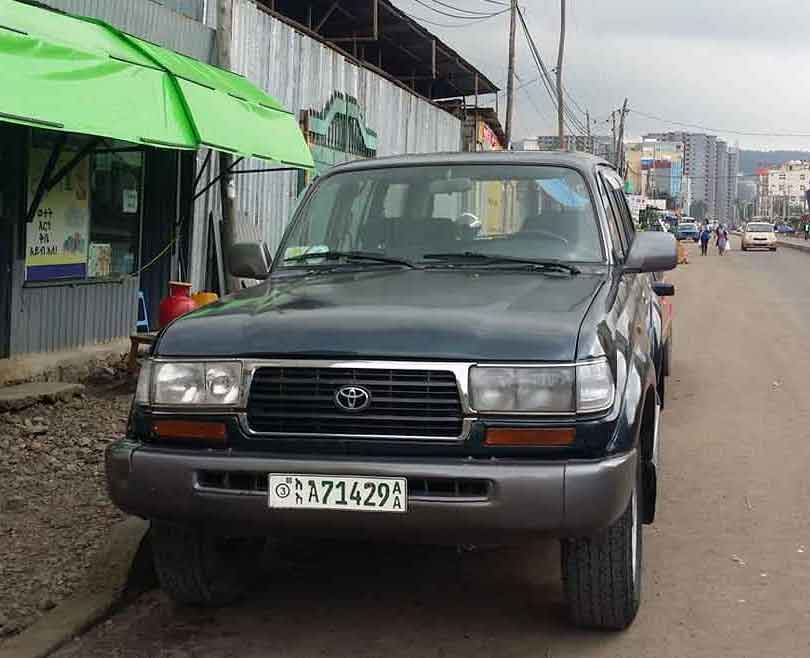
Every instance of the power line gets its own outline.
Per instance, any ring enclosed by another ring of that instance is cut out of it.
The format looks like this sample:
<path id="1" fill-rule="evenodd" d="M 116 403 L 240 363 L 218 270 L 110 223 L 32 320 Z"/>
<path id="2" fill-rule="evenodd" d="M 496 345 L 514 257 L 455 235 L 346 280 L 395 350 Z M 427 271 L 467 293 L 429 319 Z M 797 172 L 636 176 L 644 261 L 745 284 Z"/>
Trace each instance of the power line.
<path id="1" fill-rule="evenodd" d="M 629 109 L 628 111 L 647 118 L 675 125 L 702 130 L 714 133 L 719 133 L 732 134 L 744 136 L 767 137 L 806 138 L 810 138 L 810 133 L 774 133 L 751 131 L 743 131 L 731 129 L 712 128 L 696 124 L 667 119 L 654 115 L 643 112 L 637 109 Z"/>
<path id="2" fill-rule="evenodd" d="M 480 20 L 488 20 L 488 18 L 474 19 L 464 23 L 451 24 L 438 22 L 428 19 L 422 17 L 403 10 L 399 10 L 404 14 L 410 18 L 420 23 L 437 27 L 446 28 L 464 28 L 479 24 Z M 496 13 L 489 17 L 490 18 L 501 15 L 509 9 Z"/>
<path id="3" fill-rule="evenodd" d="M 477 16 L 490 17 L 492 16 L 493 12 L 481 12 L 461 7 L 444 2 L 441 0 L 430 0 L 435 4 L 452 10 L 457 11 L 462 13 L 471 14 L 470 18 Z M 422 4 L 421 2 L 418 4 Z"/>
<path id="4" fill-rule="evenodd" d="M 416 3 L 429 10 L 450 18 L 463 19 L 482 20 L 487 18 L 491 18 L 507 10 L 504 10 L 497 12 L 493 12 L 476 16 L 453 14 L 434 7 L 421 0 L 412 0 Z"/>
<path id="5" fill-rule="evenodd" d="M 542 58 L 529 30 L 522 12 L 518 7 L 518 16 L 521 22 L 521 26 L 528 43 L 532 57 L 541 75 L 541 80 L 552 103 L 556 108 L 557 100 L 555 92 L 556 84 Z M 564 119 L 570 133 L 578 132 L 581 135 L 587 135 L 587 129 L 582 123 L 564 103 L 563 106 Z"/>

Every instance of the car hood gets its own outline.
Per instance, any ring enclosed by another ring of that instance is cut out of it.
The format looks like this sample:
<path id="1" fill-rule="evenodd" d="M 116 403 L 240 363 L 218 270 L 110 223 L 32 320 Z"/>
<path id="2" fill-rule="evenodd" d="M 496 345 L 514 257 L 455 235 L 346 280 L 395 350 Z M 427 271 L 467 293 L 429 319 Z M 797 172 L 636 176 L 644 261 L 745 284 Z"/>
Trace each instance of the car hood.
<path id="1" fill-rule="evenodd" d="M 603 272 L 570 275 L 509 270 L 465 269 L 452 270 L 369 270 L 278 278 L 189 313 L 166 328 L 154 349 L 160 356 L 378 358 L 484 361 L 574 361 L 579 329 L 586 312 L 607 275 Z"/>

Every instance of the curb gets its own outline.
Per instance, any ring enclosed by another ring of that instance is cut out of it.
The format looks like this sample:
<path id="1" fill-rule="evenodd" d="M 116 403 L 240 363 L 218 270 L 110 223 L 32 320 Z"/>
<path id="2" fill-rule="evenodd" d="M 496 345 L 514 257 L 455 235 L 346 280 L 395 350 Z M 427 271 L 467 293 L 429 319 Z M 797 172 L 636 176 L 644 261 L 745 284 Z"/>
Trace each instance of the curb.
<path id="1" fill-rule="evenodd" d="M 778 240 L 776 244 L 780 247 L 784 247 L 789 248 L 800 251 L 810 253 L 810 244 L 807 245 L 803 244 L 799 244 L 791 242 Z"/>
<path id="2" fill-rule="evenodd" d="M 0 648 L 0 658 L 44 658 L 106 616 L 122 598 L 127 590 L 131 572 L 138 569 L 136 559 L 149 527 L 148 522 L 135 517 L 130 517 L 114 526 L 110 531 L 108 541 L 93 558 L 94 568 L 81 590 L 61 603 L 18 635 L 9 639 Z"/>

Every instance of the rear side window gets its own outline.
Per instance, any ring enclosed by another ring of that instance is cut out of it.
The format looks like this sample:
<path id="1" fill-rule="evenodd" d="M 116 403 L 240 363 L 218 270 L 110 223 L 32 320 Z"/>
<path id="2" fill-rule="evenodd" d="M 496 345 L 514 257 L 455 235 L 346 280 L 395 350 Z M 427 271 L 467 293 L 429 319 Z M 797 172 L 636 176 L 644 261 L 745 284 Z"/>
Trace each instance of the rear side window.
<path id="1" fill-rule="evenodd" d="M 626 248 L 628 249 L 634 238 L 635 234 L 635 226 L 624 195 L 622 181 L 615 172 L 611 171 L 605 174 L 610 186 L 611 196 L 615 204 L 615 210 L 618 214 L 620 221 L 620 225 L 626 239 Z"/>
<path id="2" fill-rule="evenodd" d="M 628 246 L 627 236 L 625 232 L 620 214 L 613 193 L 613 187 L 601 173 L 599 176 L 599 189 L 601 198 L 606 211 L 608 222 L 608 226 L 615 251 L 618 257 L 624 258 L 627 252 Z"/>

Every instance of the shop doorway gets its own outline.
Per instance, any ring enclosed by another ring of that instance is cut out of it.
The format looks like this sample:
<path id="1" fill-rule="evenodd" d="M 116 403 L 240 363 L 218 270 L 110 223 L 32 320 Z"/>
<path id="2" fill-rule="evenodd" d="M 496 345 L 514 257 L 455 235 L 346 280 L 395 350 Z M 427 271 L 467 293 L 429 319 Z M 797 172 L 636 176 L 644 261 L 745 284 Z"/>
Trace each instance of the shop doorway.
<path id="1" fill-rule="evenodd" d="M 13 245 L 11 223 L 0 208 L 0 358 L 9 357 L 10 325 L 10 313 Z M 4 200 L 0 199 L 0 203 Z"/>
<path id="2" fill-rule="evenodd" d="M 0 183 L 0 358 L 8 358 L 10 351 L 11 307 L 13 268 L 15 252 L 17 223 L 16 219 L 19 214 L 19 202 L 22 182 L 21 173 L 25 165 L 22 146 L 24 142 L 24 129 L 16 126 L 1 126 L 0 131 Z"/>

